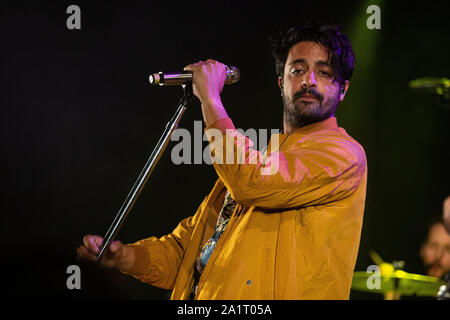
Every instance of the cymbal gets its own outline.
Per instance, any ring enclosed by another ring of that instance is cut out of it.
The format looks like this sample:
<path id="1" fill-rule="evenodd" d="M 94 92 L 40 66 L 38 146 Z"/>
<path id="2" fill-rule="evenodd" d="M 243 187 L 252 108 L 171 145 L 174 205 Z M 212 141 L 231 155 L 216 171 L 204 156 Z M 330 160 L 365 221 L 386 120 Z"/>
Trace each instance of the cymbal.
<path id="1" fill-rule="evenodd" d="M 441 286 L 445 284 L 441 279 L 429 276 L 409 273 L 402 270 L 389 270 L 386 272 L 378 272 L 379 277 L 379 281 L 375 278 L 378 274 L 364 271 L 358 271 L 354 272 L 351 288 L 355 290 L 381 294 L 391 292 L 396 292 L 403 295 L 416 296 L 436 296 Z"/>

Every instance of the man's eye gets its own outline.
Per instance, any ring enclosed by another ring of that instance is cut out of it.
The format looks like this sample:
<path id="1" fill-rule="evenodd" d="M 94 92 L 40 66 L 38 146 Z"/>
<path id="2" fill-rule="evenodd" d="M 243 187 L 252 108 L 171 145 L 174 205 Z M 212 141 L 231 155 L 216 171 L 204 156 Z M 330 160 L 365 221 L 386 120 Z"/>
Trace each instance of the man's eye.
<path id="1" fill-rule="evenodd" d="M 300 69 L 296 69 L 291 72 L 294 74 L 298 74 L 304 71 Z"/>
<path id="2" fill-rule="evenodd" d="M 322 70 L 321 72 L 320 70 L 320 74 L 324 76 L 329 77 L 331 76 L 331 74 L 327 72 Z"/>

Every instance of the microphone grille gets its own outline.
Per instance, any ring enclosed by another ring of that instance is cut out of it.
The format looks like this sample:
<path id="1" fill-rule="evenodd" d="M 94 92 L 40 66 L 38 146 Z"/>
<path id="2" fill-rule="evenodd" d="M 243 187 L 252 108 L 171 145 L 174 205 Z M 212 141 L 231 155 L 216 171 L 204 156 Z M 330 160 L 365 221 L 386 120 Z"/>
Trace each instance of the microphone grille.
<path id="1" fill-rule="evenodd" d="M 240 77 L 240 72 L 238 68 L 234 66 L 229 67 L 227 66 L 226 74 L 226 78 L 225 83 L 229 85 L 229 84 L 233 84 L 239 81 Z"/>

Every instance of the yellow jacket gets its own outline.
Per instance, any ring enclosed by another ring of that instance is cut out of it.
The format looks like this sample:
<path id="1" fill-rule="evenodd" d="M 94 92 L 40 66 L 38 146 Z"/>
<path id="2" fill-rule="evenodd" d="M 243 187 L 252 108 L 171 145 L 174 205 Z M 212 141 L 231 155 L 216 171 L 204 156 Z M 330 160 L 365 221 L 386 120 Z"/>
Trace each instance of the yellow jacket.
<path id="1" fill-rule="evenodd" d="M 224 200 L 227 188 L 237 203 L 235 210 L 200 278 L 196 299 L 348 299 L 360 240 L 366 191 L 367 169 L 364 149 L 342 129 L 337 126 L 336 118 L 332 118 L 303 127 L 290 134 L 278 134 L 280 150 L 270 150 L 279 158 L 279 169 L 274 175 L 260 175 L 261 164 L 213 164 L 219 177 L 211 192 L 203 201 L 194 215 L 181 221 L 172 233 L 160 238 L 152 237 L 128 245 L 135 247 L 136 262 L 127 273 L 144 282 L 166 289 L 173 289 L 171 299 L 187 299 L 192 288 L 194 265 L 202 246 L 214 232 L 217 219 Z M 228 129 L 235 133 L 233 124 L 229 118 L 219 120 L 206 130 L 216 128 L 223 132 Z"/>

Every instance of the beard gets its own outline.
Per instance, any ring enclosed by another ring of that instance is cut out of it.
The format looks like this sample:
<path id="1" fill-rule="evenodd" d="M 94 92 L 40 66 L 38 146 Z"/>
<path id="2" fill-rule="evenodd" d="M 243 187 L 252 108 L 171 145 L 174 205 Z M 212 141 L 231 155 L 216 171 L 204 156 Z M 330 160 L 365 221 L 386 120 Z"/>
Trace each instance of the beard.
<path id="1" fill-rule="evenodd" d="M 438 262 L 433 262 L 435 263 L 431 263 L 425 266 L 427 271 L 427 274 L 430 276 L 436 277 L 438 278 L 442 278 L 446 275 L 446 271 L 444 269 Z M 447 272 L 449 271 L 448 269 Z"/>
<path id="2" fill-rule="evenodd" d="M 294 94 L 292 99 L 283 94 L 284 119 L 287 125 L 292 128 L 300 128 L 306 125 L 325 120 L 334 115 L 339 101 L 339 96 L 337 95 L 324 102 L 324 96 L 313 89 L 305 88 Z M 300 98 L 306 94 L 310 94 L 318 99 L 315 101 L 301 101 Z"/>

